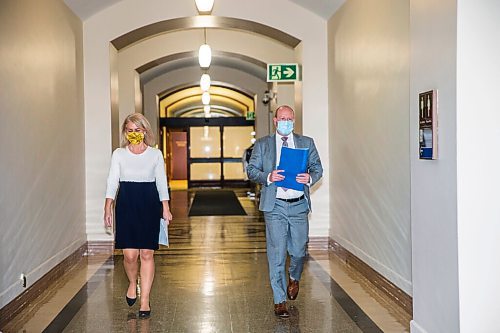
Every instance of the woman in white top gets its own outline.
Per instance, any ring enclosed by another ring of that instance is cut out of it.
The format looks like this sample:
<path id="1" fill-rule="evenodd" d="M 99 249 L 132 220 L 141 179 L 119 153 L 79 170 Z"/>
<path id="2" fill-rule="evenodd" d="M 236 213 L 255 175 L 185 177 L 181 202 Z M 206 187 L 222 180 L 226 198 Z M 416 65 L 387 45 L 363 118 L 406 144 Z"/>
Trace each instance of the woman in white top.
<path id="1" fill-rule="evenodd" d="M 111 227 L 113 222 L 113 211 L 112 206 L 116 196 L 115 213 L 116 228 L 115 235 L 115 248 L 123 249 L 124 259 L 124 267 L 129 281 L 129 285 L 126 295 L 126 300 L 129 306 L 133 306 L 137 298 L 138 259 L 140 255 L 141 297 L 139 317 L 146 318 L 150 316 L 151 310 L 149 302 L 149 298 L 155 270 L 154 261 L 154 250 L 158 249 L 158 244 L 160 225 L 160 217 L 169 222 L 172 218 L 168 203 L 169 197 L 164 162 L 161 151 L 153 147 L 154 139 L 150 124 L 142 114 L 135 113 L 128 116 L 123 122 L 121 134 L 122 138 L 121 147 L 113 152 L 107 184 L 106 198 L 104 210 L 104 222 L 106 227 Z"/>

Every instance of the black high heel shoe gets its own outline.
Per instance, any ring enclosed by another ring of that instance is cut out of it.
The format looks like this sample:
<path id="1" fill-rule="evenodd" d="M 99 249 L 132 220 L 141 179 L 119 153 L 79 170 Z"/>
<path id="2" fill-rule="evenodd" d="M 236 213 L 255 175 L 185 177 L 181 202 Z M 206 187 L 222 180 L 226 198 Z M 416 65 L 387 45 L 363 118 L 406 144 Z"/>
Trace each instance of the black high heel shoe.
<path id="1" fill-rule="evenodd" d="M 150 310 L 145 311 L 141 310 L 139 312 L 139 318 L 144 319 L 146 319 L 150 317 L 151 315 L 151 307 L 149 303 Z"/>
<path id="2" fill-rule="evenodd" d="M 126 297 L 126 301 L 129 307 L 133 306 L 136 303 L 137 297 L 135 298 L 129 298 L 127 295 Z"/>

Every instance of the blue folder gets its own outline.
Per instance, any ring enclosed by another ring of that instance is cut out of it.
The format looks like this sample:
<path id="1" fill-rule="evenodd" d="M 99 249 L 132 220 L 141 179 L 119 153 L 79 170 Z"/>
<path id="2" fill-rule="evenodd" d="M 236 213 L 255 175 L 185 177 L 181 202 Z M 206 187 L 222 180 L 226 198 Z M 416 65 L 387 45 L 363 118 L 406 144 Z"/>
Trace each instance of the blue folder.
<path id="1" fill-rule="evenodd" d="M 277 170 L 285 170 L 279 174 L 285 175 L 285 179 L 281 181 L 275 183 L 276 186 L 301 191 L 303 191 L 304 184 L 301 184 L 296 181 L 297 174 L 301 173 L 305 173 L 307 170 L 307 165 L 309 149 L 307 148 L 294 148 L 282 147 L 281 152 L 280 161 Z"/>

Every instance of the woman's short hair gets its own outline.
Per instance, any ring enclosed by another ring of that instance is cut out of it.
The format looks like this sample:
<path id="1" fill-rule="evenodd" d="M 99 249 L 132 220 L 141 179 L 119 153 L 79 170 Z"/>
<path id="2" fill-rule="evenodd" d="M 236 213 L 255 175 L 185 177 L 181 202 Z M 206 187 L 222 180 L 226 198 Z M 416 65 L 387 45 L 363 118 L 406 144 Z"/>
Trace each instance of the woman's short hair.
<path id="1" fill-rule="evenodd" d="M 139 128 L 143 129 L 145 132 L 144 142 L 149 146 L 155 146 L 155 138 L 152 132 L 151 126 L 148 120 L 144 116 L 143 114 L 139 113 L 134 113 L 127 116 L 124 121 L 122 125 L 121 134 L 121 148 L 126 146 L 130 143 L 127 139 L 127 130 L 126 125 L 130 122 L 134 124 Z"/>

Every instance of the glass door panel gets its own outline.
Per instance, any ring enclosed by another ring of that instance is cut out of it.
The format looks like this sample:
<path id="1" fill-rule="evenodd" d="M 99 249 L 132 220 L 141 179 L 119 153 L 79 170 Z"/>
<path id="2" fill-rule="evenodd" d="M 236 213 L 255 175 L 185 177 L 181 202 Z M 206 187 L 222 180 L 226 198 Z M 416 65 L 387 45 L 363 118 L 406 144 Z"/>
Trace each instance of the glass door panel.
<path id="1" fill-rule="evenodd" d="M 247 148 L 252 144 L 251 140 L 253 137 L 252 132 L 254 132 L 254 126 L 224 126 L 223 143 L 223 150 L 225 158 L 242 158 L 243 152 Z"/>
<path id="2" fill-rule="evenodd" d="M 204 181 L 208 180 L 210 181 L 217 180 L 221 180 L 221 170 L 220 163 L 190 163 L 190 179 L 193 181 Z"/>
<path id="3" fill-rule="evenodd" d="M 220 137 L 220 128 L 217 126 L 205 126 L 201 127 L 190 127 L 190 158 L 217 158 L 221 156 Z"/>
<path id="4" fill-rule="evenodd" d="M 224 162 L 223 166 L 224 176 L 225 180 L 244 180 L 246 179 L 244 169 L 243 171 L 243 166 L 242 162 Z"/>

